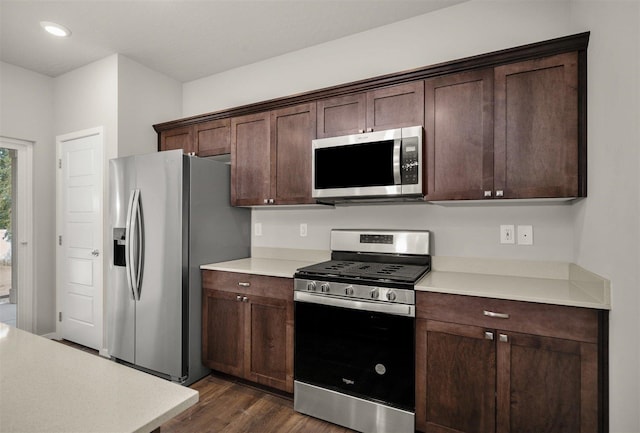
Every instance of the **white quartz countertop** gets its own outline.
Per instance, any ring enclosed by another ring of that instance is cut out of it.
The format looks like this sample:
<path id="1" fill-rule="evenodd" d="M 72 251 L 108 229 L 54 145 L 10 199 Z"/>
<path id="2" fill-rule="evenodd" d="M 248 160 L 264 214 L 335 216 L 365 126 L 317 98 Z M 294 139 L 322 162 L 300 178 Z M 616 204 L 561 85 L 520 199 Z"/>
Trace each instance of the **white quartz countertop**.
<path id="1" fill-rule="evenodd" d="M 196 391 L 100 357 L 0 323 L 0 431 L 4 433 L 55 432 L 103 432 L 116 433 L 135 432 L 146 433 L 154 430 L 198 401 L 199 395 Z"/>
<path id="2" fill-rule="evenodd" d="M 288 260 L 276 258 L 246 258 L 231 261 L 202 265 L 200 269 L 209 270 L 213 270 L 242 273 L 279 277 L 292 278 L 297 269 L 306 266 L 314 264 L 315 262 L 308 261 Z"/>
<path id="3" fill-rule="evenodd" d="M 415 289 L 419 291 L 425 291 L 512 300 L 601 309 L 611 309 L 609 281 L 574 264 L 563 262 L 542 262 L 536 261 L 448 257 L 432 256 L 432 270 L 416 284 Z M 214 270 L 291 278 L 298 268 L 327 260 L 330 255 L 317 252 L 310 254 L 304 250 L 261 249 L 256 252 L 261 256 L 204 265 L 200 269 Z M 298 256 L 302 260 L 291 260 Z"/>
<path id="4" fill-rule="evenodd" d="M 573 264 L 566 264 L 566 276 L 562 276 L 561 266 L 554 265 L 554 272 L 541 272 L 537 276 L 533 263 L 528 270 L 526 266 L 522 269 L 522 263 L 517 263 L 521 268 L 522 275 L 503 275 L 495 273 L 465 272 L 458 270 L 443 270 L 435 269 L 421 279 L 416 285 L 415 290 L 511 300 L 610 310 L 611 306 L 610 297 L 610 286 L 608 281 Z M 477 265 L 468 268 L 478 270 Z"/>

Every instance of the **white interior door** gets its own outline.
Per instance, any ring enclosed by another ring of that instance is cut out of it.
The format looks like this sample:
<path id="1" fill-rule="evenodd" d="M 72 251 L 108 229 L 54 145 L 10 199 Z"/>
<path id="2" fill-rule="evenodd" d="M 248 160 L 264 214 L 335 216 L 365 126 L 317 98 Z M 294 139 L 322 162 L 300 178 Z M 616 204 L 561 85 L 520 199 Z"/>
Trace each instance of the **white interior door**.
<path id="1" fill-rule="evenodd" d="M 57 137 L 58 155 L 58 241 L 58 333 L 60 337 L 95 349 L 100 350 L 103 338 L 103 145 L 103 129 L 100 128 Z"/>

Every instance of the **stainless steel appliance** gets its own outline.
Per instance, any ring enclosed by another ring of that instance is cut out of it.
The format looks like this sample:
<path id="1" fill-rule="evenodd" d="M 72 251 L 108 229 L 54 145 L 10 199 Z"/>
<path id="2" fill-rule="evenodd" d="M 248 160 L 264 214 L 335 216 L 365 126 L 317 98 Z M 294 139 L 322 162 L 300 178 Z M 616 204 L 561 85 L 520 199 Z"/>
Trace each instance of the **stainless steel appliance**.
<path id="1" fill-rule="evenodd" d="M 398 200 L 419 199 L 423 198 L 423 126 L 403 128 L 312 140 L 312 196 L 320 202 L 334 202 L 364 200 Z"/>
<path id="2" fill-rule="evenodd" d="M 180 150 L 113 159 L 109 163 L 109 233 L 113 235 L 107 281 L 107 345 L 110 356 L 118 361 L 188 386 L 210 372 L 201 364 L 201 278 L 199 266 L 203 264 L 246 257 L 250 256 L 250 210 L 230 207 L 230 170 L 227 164 L 184 155 Z"/>
<path id="3" fill-rule="evenodd" d="M 366 433 L 391 432 L 415 432 L 415 283 L 430 270 L 429 231 L 333 230 L 331 234 L 331 260 L 298 269 L 294 276 L 295 340 L 294 363 L 294 410 Z"/>

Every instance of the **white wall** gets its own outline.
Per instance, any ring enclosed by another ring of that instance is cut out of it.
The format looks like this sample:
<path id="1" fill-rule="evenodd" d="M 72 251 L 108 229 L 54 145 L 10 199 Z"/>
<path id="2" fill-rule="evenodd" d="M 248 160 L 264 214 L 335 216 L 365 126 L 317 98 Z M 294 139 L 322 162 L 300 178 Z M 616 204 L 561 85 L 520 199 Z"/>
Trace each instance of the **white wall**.
<path id="1" fill-rule="evenodd" d="M 53 80 L 49 77 L 0 61 L 0 135 L 34 142 L 33 153 L 33 218 L 34 230 L 33 237 L 34 259 L 34 332 L 40 334 L 50 332 L 55 328 L 54 316 L 55 296 L 55 211 L 55 168 L 55 142 L 53 134 L 52 110 L 53 106 Z"/>
<path id="2" fill-rule="evenodd" d="M 610 316 L 610 330 L 611 432 L 636 432 L 640 431 L 640 205 L 640 2 L 598 2 L 581 0 L 574 3 L 572 15 L 576 28 L 587 28 L 592 31 L 588 52 L 588 198 L 575 206 L 574 230 L 576 263 L 608 278 L 612 281 L 612 308 Z"/>
<path id="3" fill-rule="evenodd" d="M 640 14 L 637 1 L 510 1 L 472 0 L 446 9 L 184 84 L 183 89 L 183 116 L 189 116 L 330 86 L 365 78 L 591 30 L 588 67 L 589 73 L 589 197 L 571 205 L 521 206 L 442 207 L 432 205 L 356 206 L 333 209 L 299 209 L 253 210 L 253 221 L 263 223 L 263 236 L 252 238 L 253 246 L 328 249 L 329 228 L 336 227 L 428 228 L 434 231 L 436 255 L 496 257 L 517 257 L 529 259 L 573 261 L 612 280 L 613 308 L 610 317 L 610 378 L 610 432 L 615 433 L 640 432 L 640 372 L 638 275 L 640 230 L 638 176 L 640 166 L 638 121 L 639 33 Z M 534 224 L 534 247 L 498 245 L 498 224 Z M 298 223 L 308 223 L 309 237 L 298 237 Z"/>
<path id="4" fill-rule="evenodd" d="M 181 117 L 182 93 L 182 84 L 162 74 L 152 70 L 122 55 L 118 55 L 118 156 L 124 156 L 148 153 L 157 151 L 157 135 L 151 125 Z"/>

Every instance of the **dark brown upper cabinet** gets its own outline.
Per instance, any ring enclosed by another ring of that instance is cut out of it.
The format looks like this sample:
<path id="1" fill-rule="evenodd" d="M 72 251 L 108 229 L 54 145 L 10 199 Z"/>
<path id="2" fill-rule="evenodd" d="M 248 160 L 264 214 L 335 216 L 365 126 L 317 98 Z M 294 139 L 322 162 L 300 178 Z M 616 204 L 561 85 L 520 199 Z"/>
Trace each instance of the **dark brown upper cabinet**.
<path id="1" fill-rule="evenodd" d="M 299 105 L 263 113 L 233 118 L 231 123 L 232 129 L 231 139 L 232 143 L 232 189 L 231 196 L 232 204 L 236 206 L 250 206 L 288 204 L 308 204 L 315 203 L 311 196 L 311 140 L 315 138 L 316 122 L 316 108 L 314 103 Z"/>
<path id="2" fill-rule="evenodd" d="M 315 138 L 316 122 L 316 106 L 312 103 L 271 111 L 271 196 L 274 200 L 274 204 L 311 204 L 316 202 L 312 197 L 311 167 L 312 157 L 311 141 Z"/>
<path id="3" fill-rule="evenodd" d="M 155 125 L 160 150 L 182 148 L 186 152 L 204 156 L 226 153 L 228 142 L 235 157 L 232 182 L 232 196 L 236 205 L 295 204 L 311 203 L 310 145 L 303 137 L 320 138 L 417 125 L 425 126 L 425 178 L 426 199 L 432 201 L 522 199 L 568 199 L 587 196 L 586 93 L 586 64 L 589 32 L 568 36 L 381 76 Z"/>
<path id="4" fill-rule="evenodd" d="M 424 85 L 422 81 L 417 81 L 404 84 L 380 88 L 367 92 L 319 100 L 317 104 L 317 137 L 322 138 L 410 126 L 423 125 L 424 121 Z"/>
<path id="5" fill-rule="evenodd" d="M 230 119 L 220 119 L 161 131 L 159 135 L 159 151 L 168 150 L 183 149 L 184 153 L 204 157 L 226 154 L 230 154 Z"/>
<path id="6" fill-rule="evenodd" d="M 159 150 L 161 151 L 183 149 L 184 153 L 189 154 L 195 152 L 195 143 L 193 125 L 188 125 L 190 126 L 179 127 L 172 129 L 161 131 L 159 134 Z"/>
<path id="7" fill-rule="evenodd" d="M 201 123 L 194 125 L 196 144 L 196 155 L 201 157 L 214 156 L 225 154 L 230 154 L 231 131 L 230 124 L 232 119 L 220 119 Z"/>
<path id="8" fill-rule="evenodd" d="M 577 197 L 586 195 L 586 191 L 582 191 L 584 171 L 581 167 L 585 151 L 578 139 L 579 124 L 578 119 L 578 54 L 574 52 L 495 67 L 494 174 L 494 192 L 503 191 L 503 198 L 536 198 Z"/>
<path id="9" fill-rule="evenodd" d="M 446 200 L 479 199 L 484 198 L 484 191 L 493 189 L 493 68 L 483 70 L 447 75 L 425 81 L 425 93 L 426 177 L 426 199 L 431 200 Z"/>
<path id="10" fill-rule="evenodd" d="M 231 123 L 231 203 L 235 206 L 249 206 L 266 204 L 270 194 L 270 171 L 271 167 L 270 156 L 271 152 L 270 137 L 270 114 L 267 112 L 232 118 Z"/>
<path id="11" fill-rule="evenodd" d="M 579 86 L 578 53 L 574 52 L 499 66 L 494 68 L 442 76 L 425 81 L 427 200 L 571 198 L 586 196 L 585 173 L 585 141 L 579 138 Z"/>

